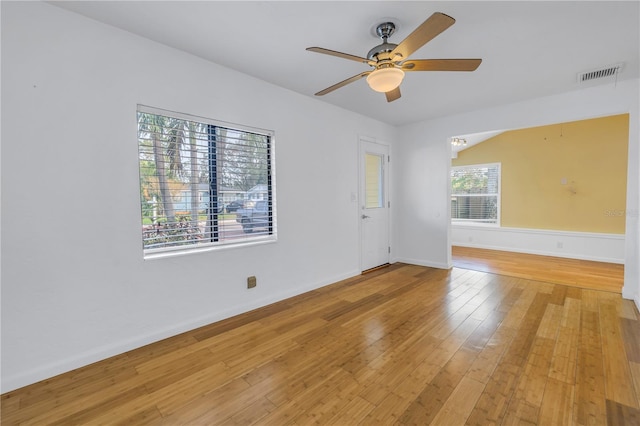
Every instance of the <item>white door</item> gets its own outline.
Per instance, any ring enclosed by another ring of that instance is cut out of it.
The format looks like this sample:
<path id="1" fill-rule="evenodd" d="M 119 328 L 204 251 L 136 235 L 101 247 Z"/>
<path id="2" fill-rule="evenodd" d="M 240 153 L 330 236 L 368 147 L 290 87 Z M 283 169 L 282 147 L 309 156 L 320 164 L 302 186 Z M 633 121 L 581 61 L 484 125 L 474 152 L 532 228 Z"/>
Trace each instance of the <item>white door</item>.
<path id="1" fill-rule="evenodd" d="M 389 150 L 388 146 L 362 140 L 360 140 L 360 183 L 359 210 L 361 225 L 361 255 L 362 263 L 361 267 L 363 271 L 389 263 L 390 254 L 389 239 L 389 214 L 388 187 L 388 172 Z"/>

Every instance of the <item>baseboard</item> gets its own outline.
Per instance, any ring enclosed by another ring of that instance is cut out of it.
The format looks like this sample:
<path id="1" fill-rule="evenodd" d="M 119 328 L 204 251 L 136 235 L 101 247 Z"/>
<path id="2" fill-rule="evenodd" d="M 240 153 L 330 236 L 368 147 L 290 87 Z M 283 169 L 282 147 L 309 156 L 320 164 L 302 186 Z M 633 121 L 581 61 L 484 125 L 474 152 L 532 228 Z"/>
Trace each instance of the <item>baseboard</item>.
<path id="1" fill-rule="evenodd" d="M 171 337 L 256 309 L 350 278 L 361 274 L 359 270 L 353 270 L 316 283 L 311 284 L 257 300 L 222 311 L 197 318 L 190 319 L 182 323 L 173 325 L 160 330 L 96 348 L 58 362 L 51 363 L 24 373 L 12 375 L 6 371 L 2 371 L 2 380 L 0 392 L 3 394 L 20 388 L 109 358 L 147 345 Z"/>
<path id="2" fill-rule="evenodd" d="M 393 263 L 398 262 L 414 265 L 421 266 L 430 267 L 440 269 L 450 269 L 450 267 L 447 263 L 439 262 L 432 262 L 419 259 L 405 258 L 400 257 L 395 259 Z"/>

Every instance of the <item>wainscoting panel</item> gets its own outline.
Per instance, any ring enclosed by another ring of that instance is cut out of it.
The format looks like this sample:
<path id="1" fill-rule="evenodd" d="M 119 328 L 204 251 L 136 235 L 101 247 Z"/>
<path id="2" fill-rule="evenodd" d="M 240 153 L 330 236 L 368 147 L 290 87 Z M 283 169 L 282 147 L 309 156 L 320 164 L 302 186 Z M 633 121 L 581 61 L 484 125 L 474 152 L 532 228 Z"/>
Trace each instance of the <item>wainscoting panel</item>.
<path id="1" fill-rule="evenodd" d="M 471 247 L 569 258 L 623 264 L 624 258 L 625 236 L 620 234 L 589 233 L 530 229 L 480 226 L 454 225 L 451 231 L 451 244 L 455 246 Z"/>

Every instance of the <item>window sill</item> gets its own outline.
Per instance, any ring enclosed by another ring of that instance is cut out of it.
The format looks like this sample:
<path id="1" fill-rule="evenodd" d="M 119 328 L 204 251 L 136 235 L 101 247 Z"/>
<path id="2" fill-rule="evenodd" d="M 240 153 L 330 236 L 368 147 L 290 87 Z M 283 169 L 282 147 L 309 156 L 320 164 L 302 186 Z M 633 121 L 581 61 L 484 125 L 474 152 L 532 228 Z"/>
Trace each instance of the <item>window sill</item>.
<path id="1" fill-rule="evenodd" d="M 216 244 L 217 245 L 202 246 L 185 249 L 166 250 L 150 253 L 145 253 L 143 257 L 146 260 L 152 260 L 168 258 L 210 252 L 258 246 L 268 244 L 276 243 L 278 239 L 274 236 L 266 236 L 262 238 L 257 238 L 249 242 L 245 241 L 236 243 Z"/>
<path id="2" fill-rule="evenodd" d="M 452 227 L 463 227 L 467 228 L 471 227 L 490 228 L 499 228 L 502 226 L 498 223 L 490 223 L 470 222 L 451 222 Z"/>

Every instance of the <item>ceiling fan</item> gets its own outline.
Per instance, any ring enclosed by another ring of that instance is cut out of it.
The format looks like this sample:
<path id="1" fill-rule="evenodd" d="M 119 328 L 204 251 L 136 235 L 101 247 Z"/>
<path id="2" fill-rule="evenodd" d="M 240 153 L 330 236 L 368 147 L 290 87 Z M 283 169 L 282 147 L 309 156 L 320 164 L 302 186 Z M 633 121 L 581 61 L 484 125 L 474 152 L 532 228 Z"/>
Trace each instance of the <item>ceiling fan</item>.
<path id="1" fill-rule="evenodd" d="M 431 40 L 455 23 L 455 19 L 443 13 L 436 12 L 427 19 L 399 44 L 388 43 L 388 39 L 395 31 L 395 24 L 391 22 L 380 23 L 376 28 L 376 33 L 382 40 L 382 44 L 376 46 L 369 51 L 366 58 L 318 47 L 310 47 L 305 50 L 338 57 L 367 64 L 374 70 L 365 71 L 331 86 L 315 94 L 317 96 L 321 96 L 367 76 L 367 82 L 374 91 L 385 93 L 388 103 L 401 98 L 400 87 L 405 72 L 420 71 L 475 71 L 483 59 L 423 59 L 407 60 L 410 55 Z"/>

